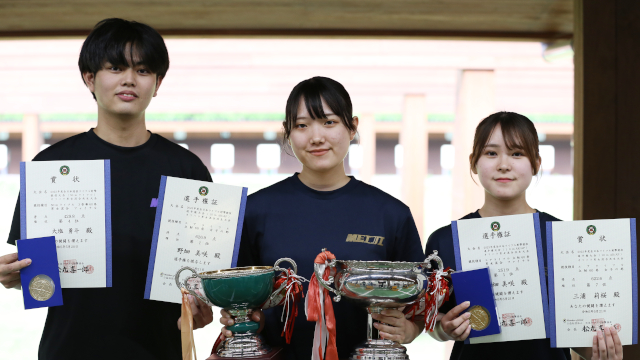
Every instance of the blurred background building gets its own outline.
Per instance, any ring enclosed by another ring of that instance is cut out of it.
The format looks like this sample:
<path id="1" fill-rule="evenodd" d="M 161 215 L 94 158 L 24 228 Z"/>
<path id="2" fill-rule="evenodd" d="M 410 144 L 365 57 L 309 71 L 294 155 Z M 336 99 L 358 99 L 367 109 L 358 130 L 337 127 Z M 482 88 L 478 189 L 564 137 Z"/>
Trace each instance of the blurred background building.
<path id="1" fill-rule="evenodd" d="M 410 204 L 424 239 L 434 229 L 477 209 L 483 202 L 481 188 L 472 182 L 468 169 L 468 159 L 475 126 L 484 117 L 496 111 L 513 111 L 527 115 L 536 125 L 543 148 L 543 182 L 551 185 L 556 177 L 565 185 L 573 172 L 571 146 L 573 130 L 573 67 L 571 54 L 550 61 L 543 58 L 544 47 L 540 43 L 472 41 L 303 39 L 166 39 L 172 61 L 170 70 L 147 112 L 147 128 L 180 144 L 198 155 L 214 174 L 236 183 L 239 176 L 256 184 L 252 191 L 268 185 L 277 179 L 300 170 L 299 162 L 280 147 L 285 105 L 289 92 L 299 81 L 318 75 L 330 77 L 342 83 L 351 94 L 355 114 L 361 118 L 360 131 L 345 162 L 347 173 L 386 190 Z M 29 161 L 43 148 L 76 133 L 87 131 L 96 124 L 96 105 L 81 79 L 76 63 L 82 40 L 20 40 L 0 42 L 0 77 L 7 86 L 0 87 L 0 173 L 19 174 L 19 161 Z M 431 187 L 405 182 L 425 177 L 425 181 L 449 181 L 456 191 L 448 191 L 443 198 L 424 197 Z M 558 216 L 570 219 L 571 197 L 556 199 L 568 203 L 544 207 Z M 434 202 L 452 209 L 436 217 L 427 215 Z M 423 132 L 415 129 L 422 129 L 426 136 L 410 136 Z M 415 201 L 417 193 L 423 201 Z"/>

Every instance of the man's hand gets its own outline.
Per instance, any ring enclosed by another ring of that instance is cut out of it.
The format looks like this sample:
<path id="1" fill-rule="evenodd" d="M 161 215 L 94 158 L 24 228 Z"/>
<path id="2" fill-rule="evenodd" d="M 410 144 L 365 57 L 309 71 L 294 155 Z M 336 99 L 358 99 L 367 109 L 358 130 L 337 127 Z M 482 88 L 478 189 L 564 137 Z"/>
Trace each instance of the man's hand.
<path id="1" fill-rule="evenodd" d="M 385 339 L 396 341 L 396 342 L 406 344 L 411 342 L 419 335 L 422 330 L 420 326 L 413 322 L 406 319 L 404 313 L 395 309 L 385 309 L 379 314 L 373 314 L 371 315 L 373 319 L 380 321 L 380 323 L 374 323 L 374 327 L 379 331 L 381 337 Z"/>
<path id="2" fill-rule="evenodd" d="M 20 274 L 19 270 L 28 266 L 31 264 L 31 259 L 24 259 L 18 262 L 18 256 L 17 252 L 12 254 L 8 254 L 0 257 L 0 282 L 6 289 L 13 288 L 20 289 Z"/>
<path id="3" fill-rule="evenodd" d="M 213 321 L 213 315 L 211 307 L 209 306 L 201 300 L 196 298 L 192 295 L 187 295 L 193 316 L 194 330 L 201 328 L 207 325 Z M 177 322 L 178 327 L 181 331 L 181 316 Z"/>
<path id="4" fill-rule="evenodd" d="M 222 329 L 221 336 L 222 334 L 223 338 L 229 338 L 233 336 L 232 332 L 229 330 L 227 330 L 227 327 L 232 325 L 236 322 L 234 320 L 228 312 L 224 310 L 221 310 L 221 314 L 220 323 L 226 327 Z M 257 332 L 261 332 L 264 327 L 265 322 L 264 317 L 262 310 L 254 310 L 251 315 L 251 320 L 259 323 L 260 324 L 259 328 Z"/>
<path id="5" fill-rule="evenodd" d="M 471 328 L 469 323 L 470 313 L 466 313 L 460 316 L 459 314 L 465 310 L 470 306 L 470 302 L 467 301 L 458 305 L 445 314 L 440 321 L 443 331 L 454 340 L 459 341 L 464 341 L 469 336 Z"/>
<path id="6" fill-rule="evenodd" d="M 596 335 L 594 335 L 593 340 L 591 359 L 594 360 L 621 360 L 623 357 L 623 350 L 621 342 L 615 327 L 604 327 L 604 333 L 600 330 L 598 330 Z"/>

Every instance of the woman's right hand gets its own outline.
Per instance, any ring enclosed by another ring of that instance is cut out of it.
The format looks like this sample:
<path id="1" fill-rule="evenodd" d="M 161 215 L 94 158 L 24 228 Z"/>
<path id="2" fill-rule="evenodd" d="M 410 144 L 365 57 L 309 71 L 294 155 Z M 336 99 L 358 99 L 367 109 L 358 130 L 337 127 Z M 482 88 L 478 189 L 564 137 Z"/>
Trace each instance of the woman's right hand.
<path id="1" fill-rule="evenodd" d="M 466 301 L 458 305 L 445 314 L 440 321 L 442 329 L 452 340 L 458 341 L 462 341 L 466 340 L 470 333 L 471 327 L 469 323 L 470 313 L 466 313 L 459 315 L 470 306 L 470 302 Z"/>
<path id="2" fill-rule="evenodd" d="M 221 314 L 220 323 L 225 326 L 222 330 L 221 334 L 225 338 L 229 338 L 233 336 L 232 332 L 229 330 L 227 330 L 227 327 L 232 325 L 236 322 L 234 320 L 228 312 L 224 310 L 221 310 Z M 262 331 L 265 322 L 264 317 L 262 310 L 254 310 L 251 315 L 251 320 L 259 323 L 260 325 L 258 331 L 258 333 Z"/>

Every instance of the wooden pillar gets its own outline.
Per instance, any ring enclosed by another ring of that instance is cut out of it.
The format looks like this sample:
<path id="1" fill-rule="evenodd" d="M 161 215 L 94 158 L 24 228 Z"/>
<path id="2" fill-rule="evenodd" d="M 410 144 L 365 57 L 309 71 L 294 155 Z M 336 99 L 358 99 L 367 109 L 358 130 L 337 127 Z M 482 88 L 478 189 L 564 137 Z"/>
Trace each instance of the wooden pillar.
<path id="1" fill-rule="evenodd" d="M 458 78 L 457 101 L 453 137 L 452 142 L 455 152 L 454 168 L 452 172 L 452 219 L 458 219 L 469 213 L 474 212 L 484 204 L 484 191 L 476 177 L 476 182 L 471 178 L 470 171 L 469 155 L 471 154 L 476 126 L 482 119 L 495 112 L 494 70 L 462 70 Z"/>
<path id="2" fill-rule="evenodd" d="M 423 234 L 424 212 L 424 183 L 427 167 L 427 154 L 428 148 L 426 108 L 426 100 L 424 95 L 418 94 L 405 95 L 404 101 L 402 125 L 400 136 L 400 143 L 403 149 L 403 164 L 401 172 L 402 182 L 402 200 L 410 209 L 421 237 L 426 242 L 425 234 Z"/>
<path id="3" fill-rule="evenodd" d="M 43 138 L 41 132 L 40 133 L 39 119 L 38 115 L 32 114 L 25 114 L 22 121 L 23 126 L 22 137 L 22 161 L 30 161 L 39 153 L 41 145 L 43 144 Z"/>
<path id="4" fill-rule="evenodd" d="M 640 217 L 640 187 L 637 182 L 640 177 L 640 157 L 638 153 L 638 135 L 640 131 L 640 114 L 636 104 L 640 96 L 640 67 L 640 49 L 637 45 L 637 40 L 640 36 L 640 22 L 636 20 L 640 11 L 640 2 L 633 0 L 574 0 L 575 101 L 574 124 L 574 218 L 578 220 L 635 217 Z M 640 359 L 640 345 L 624 347 L 624 359 Z"/>
<path id="5" fill-rule="evenodd" d="M 359 119 L 358 131 L 360 142 L 363 152 L 363 164 L 359 176 L 360 180 L 371 185 L 372 178 L 375 173 L 376 155 L 376 142 L 375 119 L 372 113 L 364 113 Z"/>

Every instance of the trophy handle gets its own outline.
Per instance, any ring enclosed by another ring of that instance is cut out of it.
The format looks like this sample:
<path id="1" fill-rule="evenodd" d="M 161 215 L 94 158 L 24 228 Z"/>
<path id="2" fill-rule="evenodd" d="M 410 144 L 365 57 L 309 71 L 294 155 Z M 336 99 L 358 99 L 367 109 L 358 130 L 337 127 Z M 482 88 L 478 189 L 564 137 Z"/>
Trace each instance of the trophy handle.
<path id="1" fill-rule="evenodd" d="M 314 264 L 314 270 L 318 283 L 327 290 L 337 295 L 332 299 L 337 302 L 341 301 L 341 297 L 345 295 L 342 291 L 332 288 L 331 285 L 334 281 L 334 277 L 330 275 L 326 281 L 323 279 L 323 275 L 320 271 L 320 264 Z M 329 262 L 328 267 L 336 267 L 336 260 L 334 259 Z"/>
<path id="2" fill-rule="evenodd" d="M 215 306 L 209 300 L 201 296 L 192 290 L 190 288 L 187 284 L 187 281 L 192 278 L 199 278 L 197 271 L 190 267 L 183 267 L 176 273 L 175 277 L 175 281 L 178 288 L 179 289 L 183 287 L 192 295 L 196 297 L 204 302 L 210 306 Z M 185 270 L 189 270 L 194 274 L 186 279 L 185 279 L 184 283 L 180 283 L 180 274 Z"/>
<path id="3" fill-rule="evenodd" d="M 289 262 L 293 267 L 293 271 L 296 276 L 297 274 L 297 265 L 295 261 L 293 259 L 289 258 L 281 258 L 275 262 L 274 267 L 275 270 L 279 270 L 284 272 L 287 270 L 283 268 L 280 268 L 278 265 L 283 262 Z"/>
<path id="4" fill-rule="evenodd" d="M 284 289 L 287 285 L 288 284 L 290 275 L 287 269 L 279 267 L 278 265 L 282 262 L 289 262 L 293 267 L 294 276 L 295 275 L 297 275 L 297 265 L 295 261 L 293 259 L 289 258 L 282 258 L 278 260 L 277 260 L 274 265 L 274 270 L 284 272 L 287 278 L 287 280 L 283 282 L 279 288 L 273 291 L 269 297 L 269 300 L 271 300 Z"/>
<path id="5" fill-rule="evenodd" d="M 441 259 L 438 255 L 438 250 L 434 250 L 432 254 L 427 257 L 424 262 L 427 264 L 427 268 L 431 269 L 431 261 L 435 261 L 436 262 L 438 266 L 438 270 L 443 271 L 444 267 L 443 263 Z"/>

